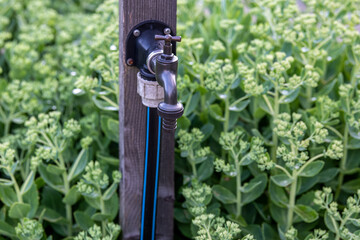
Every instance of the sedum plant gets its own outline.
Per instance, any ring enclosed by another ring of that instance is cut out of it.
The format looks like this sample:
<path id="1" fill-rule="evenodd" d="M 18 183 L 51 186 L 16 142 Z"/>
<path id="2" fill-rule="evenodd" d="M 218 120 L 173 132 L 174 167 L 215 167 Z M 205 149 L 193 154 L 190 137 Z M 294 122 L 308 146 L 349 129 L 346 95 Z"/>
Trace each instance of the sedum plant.
<path id="1" fill-rule="evenodd" d="M 221 202 L 225 204 L 236 204 L 236 211 L 233 212 L 231 208 L 228 210 L 233 219 L 237 219 L 241 218 L 244 205 L 251 203 L 262 194 L 267 184 L 267 178 L 263 173 L 256 176 L 247 183 L 243 183 L 244 176 L 249 175 L 249 172 L 244 171 L 244 168 L 250 164 L 256 159 L 260 161 L 266 161 L 269 157 L 266 153 L 266 151 L 261 140 L 257 138 L 253 138 L 251 144 L 245 139 L 244 132 L 239 129 L 237 129 L 229 133 L 222 133 L 219 142 L 224 150 L 228 151 L 228 160 L 217 159 L 215 162 L 215 169 L 220 172 L 224 172 L 225 175 L 236 178 L 236 182 L 233 187 L 232 185 L 230 190 L 223 186 L 225 183 L 213 186 L 214 196 Z M 235 195 L 231 192 L 235 189 Z"/>
<path id="2" fill-rule="evenodd" d="M 179 121 L 179 127 L 185 130 L 206 125 L 210 131 L 196 148 L 203 148 L 209 146 L 214 157 L 214 174 L 201 182 L 213 188 L 211 203 L 221 204 L 219 213 L 213 214 L 238 223 L 242 231 L 239 236 L 243 237 L 249 232 L 257 239 L 335 239 L 337 233 L 340 239 L 357 239 L 355 226 L 349 225 L 343 228 L 347 235 L 340 235 L 342 230 L 335 231 L 322 217 L 324 212 L 319 205 L 314 203 L 317 191 L 323 187 L 331 188 L 340 210 L 347 207 L 347 199 L 359 189 L 359 163 L 357 159 L 359 152 L 358 123 L 359 41 L 359 1 L 346 1 L 341 4 L 334 0 L 322 2 L 309 0 L 295 1 L 272 1 L 260 0 L 239 2 L 227 0 L 191 1 L 179 1 L 179 32 L 187 42 L 178 51 L 180 62 L 184 58 L 179 76 L 179 97 L 185 105 L 185 114 Z M 253 190 L 258 196 L 249 202 L 243 199 L 248 194 L 243 191 L 264 183 L 264 190 Z M 197 236 L 187 228 L 182 218 L 177 218 L 181 223 L 178 229 L 186 236 Z M 181 155 L 177 157 L 176 171 L 183 174 L 183 159 Z M 187 188 L 190 182 L 183 176 L 182 183 Z M 187 207 L 188 199 L 177 198 Z M 256 184 L 258 176 L 263 176 L 264 180 Z M 337 218 L 337 224 L 341 224 L 341 220 Z"/>
<path id="3" fill-rule="evenodd" d="M 334 196 L 333 196 L 331 188 L 324 187 L 322 191 L 320 190 L 316 191 L 315 196 L 314 203 L 320 206 L 320 208 L 324 210 L 324 221 L 326 225 L 331 232 L 334 239 L 358 239 L 360 236 L 360 232 L 358 229 L 360 220 L 358 217 L 360 210 L 360 201 L 359 199 L 360 195 L 360 191 L 358 190 L 357 194 L 348 198 L 346 202 L 346 206 L 341 213 L 338 209 L 338 203 L 334 201 Z"/>
<path id="4" fill-rule="evenodd" d="M 112 176 L 113 182 L 109 187 L 109 178 L 107 174 L 102 171 L 100 167 L 98 162 L 91 161 L 85 168 L 85 173 L 82 178 L 77 184 L 77 191 L 84 196 L 89 205 L 96 209 L 101 211 L 92 215 L 91 220 L 98 221 L 102 222 L 102 233 L 104 238 L 107 230 L 107 223 L 113 220 L 116 215 L 116 209 L 118 209 L 117 202 L 116 192 L 118 188 L 118 183 L 120 182 L 121 176 L 120 171 L 113 171 Z M 115 227 L 112 224 L 111 227 Z"/>
<path id="5" fill-rule="evenodd" d="M 121 229 L 120 230 L 120 226 L 113 223 L 108 223 L 106 226 L 106 236 L 102 233 L 100 227 L 96 225 L 92 226 L 88 231 L 84 232 L 84 231 L 79 233 L 74 239 L 75 240 L 113 240 L 117 239 Z"/>
<path id="6" fill-rule="evenodd" d="M 195 238 L 196 240 L 215 239 L 223 239 L 230 240 L 237 236 L 241 231 L 237 224 L 229 221 L 225 221 L 225 219 L 220 217 L 216 217 L 212 214 L 208 214 L 206 215 L 201 215 L 197 217 L 193 220 L 194 225 L 198 226 L 199 229 Z M 254 239 L 252 235 L 248 235 L 241 239 L 244 240 L 250 240 Z"/>
<path id="7" fill-rule="evenodd" d="M 184 42 L 178 45 L 179 65 L 178 91 L 185 108 L 183 117 L 178 120 L 178 148 L 176 156 L 176 199 L 175 203 L 176 239 L 255 239 L 259 240 L 316 239 L 358 239 L 359 161 L 359 81 L 360 77 L 359 0 L 335 1 L 246 0 L 242 1 L 224 0 L 178 0 L 178 34 L 183 36 Z M 119 181 L 117 144 L 118 120 L 118 0 L 65 1 L 35 0 L 0 0 L 0 239 L 117 239 L 121 229 L 115 224 L 118 204 L 116 189 Z"/>
<path id="8" fill-rule="evenodd" d="M 117 102 L 117 48 L 117 9 L 117 1 L 92 0 L 85 3 L 70 0 L 65 2 L 32 0 L 26 1 L 0 1 L 0 144 L 1 148 L 0 155 L 0 239 L 71 239 L 81 231 L 86 231 L 96 223 L 104 222 L 106 226 L 105 233 L 115 239 L 119 236 L 120 228 L 111 226 L 117 215 L 116 210 L 96 221 L 85 216 L 95 214 L 99 208 L 80 193 L 77 188 L 77 184 L 85 173 L 85 168 L 92 158 L 102 165 L 104 174 L 111 174 L 118 166 L 117 152 L 112 150 L 118 139 L 113 131 L 117 125 L 117 113 L 112 114 L 102 106 L 108 98 L 112 102 Z M 101 84 L 105 78 L 110 96 L 99 93 L 97 86 L 92 85 L 82 89 L 78 88 L 77 81 L 82 76 L 95 78 L 94 83 Z M 114 209 L 117 207 L 117 186 L 120 177 L 118 171 L 108 182 L 110 199 L 106 204 Z M 93 92 L 102 97 L 92 99 Z M 96 58 L 99 54 L 106 58 Z M 94 39 L 100 40 L 95 45 Z M 98 99 L 105 100 L 98 104 Z"/>

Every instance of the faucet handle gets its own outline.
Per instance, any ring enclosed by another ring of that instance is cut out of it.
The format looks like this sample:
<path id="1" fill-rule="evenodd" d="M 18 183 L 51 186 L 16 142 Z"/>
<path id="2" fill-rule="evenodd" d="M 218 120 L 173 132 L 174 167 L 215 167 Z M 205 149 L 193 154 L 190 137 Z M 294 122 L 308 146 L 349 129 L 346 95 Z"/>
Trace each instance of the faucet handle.
<path id="1" fill-rule="evenodd" d="M 169 45 L 170 43 L 171 45 L 171 41 L 181 42 L 181 36 L 172 36 L 169 34 L 165 35 L 155 35 L 155 40 L 165 40 L 165 44 Z"/>
<path id="2" fill-rule="evenodd" d="M 155 40 L 163 40 L 165 41 L 164 50 L 164 54 L 171 55 L 172 51 L 171 46 L 172 48 L 172 46 L 171 42 L 173 41 L 177 42 L 181 42 L 181 36 L 172 36 L 169 34 L 165 34 L 167 35 L 155 35 Z"/>

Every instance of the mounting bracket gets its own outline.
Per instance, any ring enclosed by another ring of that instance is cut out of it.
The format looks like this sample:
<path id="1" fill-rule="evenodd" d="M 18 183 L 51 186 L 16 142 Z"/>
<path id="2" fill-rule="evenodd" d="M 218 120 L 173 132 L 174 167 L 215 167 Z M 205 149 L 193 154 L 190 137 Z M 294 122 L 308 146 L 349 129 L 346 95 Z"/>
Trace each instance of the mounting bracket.
<path id="1" fill-rule="evenodd" d="M 155 20 L 148 20 L 150 21 L 145 21 L 138 24 L 134 27 L 131 30 L 128 34 L 126 41 L 126 64 L 129 66 L 134 66 L 138 68 L 142 77 L 147 80 L 156 81 L 155 76 L 152 72 L 149 71 L 147 64 L 147 59 L 149 54 L 157 50 L 163 50 L 164 40 L 155 40 L 155 35 L 159 35 L 168 34 L 175 35 L 174 33 L 168 25 L 162 22 Z M 176 49 L 175 42 L 172 46 L 172 50 L 175 55 Z"/>

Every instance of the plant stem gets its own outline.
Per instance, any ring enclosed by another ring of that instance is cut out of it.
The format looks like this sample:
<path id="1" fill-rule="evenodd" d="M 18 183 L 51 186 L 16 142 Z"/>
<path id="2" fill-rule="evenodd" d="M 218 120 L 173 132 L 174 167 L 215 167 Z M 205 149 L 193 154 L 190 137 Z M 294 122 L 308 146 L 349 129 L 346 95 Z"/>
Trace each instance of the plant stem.
<path id="1" fill-rule="evenodd" d="M 4 128 L 4 137 L 5 137 L 9 134 L 10 130 L 10 127 L 11 121 L 7 121 L 3 124 L 5 125 Z"/>
<path id="2" fill-rule="evenodd" d="M 274 105 L 273 118 L 272 125 L 272 129 L 276 128 L 275 127 L 275 121 L 277 120 L 279 112 L 279 107 L 280 109 L 279 102 L 279 93 L 277 87 L 275 87 Z M 273 145 L 271 151 L 272 160 L 275 164 L 277 162 L 276 155 L 276 153 L 278 145 L 278 137 L 276 133 L 274 131 L 272 134 L 272 143 Z"/>
<path id="3" fill-rule="evenodd" d="M 10 177 L 14 184 L 15 191 L 17 196 L 17 200 L 21 203 L 23 203 L 22 194 L 21 194 L 19 186 L 13 174 L 10 173 L 11 170 L 8 170 Z"/>
<path id="4" fill-rule="evenodd" d="M 236 217 L 237 217 L 241 216 L 242 212 L 241 197 L 241 170 L 242 170 L 240 165 L 237 159 L 235 159 L 236 171 L 236 196 L 237 200 L 236 205 Z"/>
<path id="5" fill-rule="evenodd" d="M 205 107 L 206 97 L 202 92 L 200 96 L 201 110 L 202 112 L 205 111 Z M 200 74 L 200 85 L 205 88 L 204 79 L 204 74 L 202 71 Z"/>
<path id="6" fill-rule="evenodd" d="M 312 90 L 313 89 L 309 86 L 307 86 L 306 89 L 306 104 L 305 108 L 308 109 L 311 107 Z"/>
<path id="7" fill-rule="evenodd" d="M 208 228 L 206 228 L 207 236 L 208 236 L 208 240 L 212 240 L 212 238 Z"/>
<path id="8" fill-rule="evenodd" d="M 340 162 L 340 173 L 338 179 L 338 185 L 336 189 L 335 196 L 335 200 L 337 200 L 340 194 L 342 185 L 343 184 L 345 167 L 346 167 L 347 153 L 348 153 L 347 149 L 348 141 L 348 127 L 346 123 L 344 133 L 344 142 L 343 157 Z"/>
<path id="9" fill-rule="evenodd" d="M 192 173 L 194 178 L 197 179 L 197 174 L 196 163 L 194 161 L 194 155 L 192 149 L 189 153 L 189 156 L 188 161 L 192 168 Z"/>
<path id="10" fill-rule="evenodd" d="M 228 132 L 229 128 L 229 119 L 230 115 L 229 108 L 229 100 L 227 96 L 224 101 L 225 101 L 225 113 L 224 117 L 225 119 L 224 126 L 224 130 L 223 130 L 225 133 Z M 227 93 L 228 95 L 228 92 Z"/>
<path id="11" fill-rule="evenodd" d="M 288 209 L 287 222 L 288 220 L 287 230 L 289 230 L 293 223 L 293 219 L 295 203 L 296 196 L 297 182 L 297 174 L 296 170 L 294 170 L 293 175 L 293 180 L 294 180 L 292 184 L 291 183 L 290 194 Z"/>
<path id="12" fill-rule="evenodd" d="M 98 191 L 100 192 L 100 206 L 101 214 L 105 214 L 105 206 L 103 198 L 101 194 L 101 191 L 99 187 Z M 102 221 L 102 231 L 103 237 L 105 237 L 106 231 L 106 221 Z"/>
<path id="13" fill-rule="evenodd" d="M 193 161 L 189 161 L 192 168 L 192 170 L 194 178 L 197 178 L 197 172 L 196 165 Z"/>
<path id="14" fill-rule="evenodd" d="M 68 221 L 68 227 L 67 225 L 68 232 L 68 236 L 72 236 L 72 223 L 73 225 L 72 216 L 72 207 L 70 204 L 66 204 L 66 217 Z M 68 180 L 68 175 L 66 171 L 62 174 L 64 185 L 64 195 L 66 196 L 70 189 L 70 184 Z M 61 153 L 60 152 L 59 158 L 61 166 L 65 169 L 66 169 L 65 162 Z"/>

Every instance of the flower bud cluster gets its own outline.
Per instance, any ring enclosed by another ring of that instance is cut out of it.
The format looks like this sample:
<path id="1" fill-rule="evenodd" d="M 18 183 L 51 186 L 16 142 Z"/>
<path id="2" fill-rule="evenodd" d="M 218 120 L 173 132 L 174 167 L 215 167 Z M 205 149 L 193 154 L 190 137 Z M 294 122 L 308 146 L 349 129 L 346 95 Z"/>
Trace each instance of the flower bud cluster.
<path id="1" fill-rule="evenodd" d="M 180 150 L 183 151 L 188 151 L 201 143 L 204 137 L 204 134 L 198 128 L 194 128 L 190 131 L 192 132 L 187 132 L 184 130 L 180 130 L 178 134 L 179 139 L 178 141 Z"/>
<path id="2" fill-rule="evenodd" d="M 244 64 L 240 62 L 237 64 L 238 70 L 238 71 L 243 78 L 244 91 L 248 94 L 254 96 L 261 95 L 264 91 L 264 89 L 262 85 L 258 83 L 254 75 L 255 71 L 255 70 L 250 68 Z M 266 66 L 263 65 L 265 64 L 260 64 L 257 66 L 259 70 L 257 71 L 264 73 L 266 72 Z"/>
<path id="3" fill-rule="evenodd" d="M 300 168 L 309 158 L 308 153 L 306 152 L 301 152 L 289 150 L 287 146 L 283 145 L 279 147 L 278 146 L 276 154 L 277 158 L 282 158 L 285 163 L 285 164 L 289 169 L 296 170 Z"/>
<path id="4" fill-rule="evenodd" d="M 90 90 L 96 86 L 98 82 L 98 80 L 90 76 L 79 76 L 75 83 L 75 87 L 79 89 L 86 90 L 86 91 Z"/>
<path id="5" fill-rule="evenodd" d="M 214 162 L 214 166 L 216 171 L 219 172 L 223 172 L 228 175 L 231 176 L 232 176 L 237 173 L 236 172 L 234 164 L 226 163 L 225 160 L 217 158 Z"/>
<path id="6" fill-rule="evenodd" d="M 95 225 L 90 228 L 85 232 L 85 231 L 79 233 L 74 239 L 75 240 L 116 240 L 121 230 L 120 226 L 116 224 L 112 223 L 108 223 L 106 226 L 106 234 L 104 237 L 100 227 L 97 225 Z"/>
<path id="7" fill-rule="evenodd" d="M 277 62 L 274 62 L 271 68 L 270 77 L 271 77 L 278 80 L 279 78 L 280 80 L 281 76 L 291 68 L 291 64 L 293 63 L 294 59 L 293 57 L 289 56 L 284 59 L 285 55 L 285 53 L 279 52 L 276 53 Z"/>
<path id="8" fill-rule="evenodd" d="M 211 91 L 220 92 L 231 85 L 236 79 L 235 73 L 232 65 L 230 60 L 229 59 L 221 60 L 219 59 L 212 62 L 208 63 L 207 69 L 207 76 L 204 82 L 207 89 Z"/>
<path id="9" fill-rule="evenodd" d="M 311 140 L 318 144 L 320 144 L 324 143 L 326 139 L 329 134 L 328 130 L 324 128 L 324 125 L 319 122 L 314 118 L 316 117 L 311 117 L 310 120 L 312 124 L 313 132 L 312 130 Z"/>
<path id="10" fill-rule="evenodd" d="M 360 239 L 360 233 L 358 231 L 354 232 L 355 233 L 350 232 L 350 230 L 344 227 L 343 226 L 340 230 L 340 235 L 342 239 L 352 239 L 356 240 Z"/>
<path id="11" fill-rule="evenodd" d="M 334 21 L 334 29 L 337 35 L 342 39 L 344 43 L 349 44 L 353 43 L 360 34 L 357 30 L 348 26 L 347 26 L 339 21 Z"/>
<path id="12" fill-rule="evenodd" d="M 193 220 L 193 224 L 198 227 L 197 237 L 196 235 L 195 240 L 205 240 L 209 239 L 209 234 L 211 237 L 211 239 L 218 240 L 231 240 L 238 235 L 241 231 L 238 224 L 228 221 L 221 217 L 217 217 L 213 214 L 204 214 L 197 217 Z M 252 239 L 248 235 L 245 239 Z"/>
<path id="13" fill-rule="evenodd" d="M 337 140 L 331 142 L 326 152 L 326 156 L 332 159 L 339 159 L 343 157 L 343 152 L 344 147 L 342 142 Z"/>
<path id="14" fill-rule="evenodd" d="M 89 137 L 82 138 L 80 142 L 81 143 L 81 147 L 84 149 L 86 149 L 91 145 L 93 140 L 92 138 L 88 136 Z"/>
<path id="15" fill-rule="evenodd" d="M 185 38 L 181 41 L 183 42 L 177 47 L 177 51 L 179 55 L 180 53 L 185 59 L 189 61 L 193 60 L 194 55 L 198 55 L 199 56 L 204 49 L 204 38 Z M 214 45 L 220 44 L 215 42 L 214 41 Z"/>
<path id="16" fill-rule="evenodd" d="M 291 130 L 291 123 L 290 125 L 291 116 L 287 113 L 283 113 L 279 114 L 277 119 L 274 120 L 274 122 L 275 126 L 274 131 L 277 135 L 281 137 L 290 138 L 292 137 Z"/>
<path id="17" fill-rule="evenodd" d="M 339 93 L 340 97 L 347 98 L 349 97 L 353 89 L 352 85 L 350 84 L 343 84 L 339 86 Z"/>
<path id="18" fill-rule="evenodd" d="M 285 234 L 285 236 L 286 240 L 293 240 L 297 238 L 298 231 L 292 226 Z"/>
<path id="19" fill-rule="evenodd" d="M 211 53 L 215 55 L 216 54 L 218 54 L 222 52 L 226 51 L 226 49 L 224 45 L 221 41 L 217 40 L 215 41 L 214 41 L 212 45 L 211 44 L 210 49 Z"/>
<path id="20" fill-rule="evenodd" d="M 23 218 L 20 223 L 19 222 L 16 228 L 15 226 L 15 230 L 17 237 L 21 240 L 30 240 L 28 239 L 35 240 L 41 240 L 43 236 L 43 233 L 44 231 L 42 226 L 38 221 L 26 218 Z"/>
<path id="21" fill-rule="evenodd" d="M 25 123 L 26 128 L 27 126 L 27 131 L 26 135 L 25 142 L 34 144 L 37 142 L 47 143 L 45 144 L 49 147 L 55 147 L 52 141 L 53 139 L 63 140 L 75 137 L 80 132 L 81 128 L 79 123 L 75 120 L 71 119 L 65 122 L 64 127 L 62 127 L 60 123 L 61 113 L 56 111 L 54 111 L 47 114 L 42 113 L 38 115 L 38 118 L 32 117 L 27 121 Z"/>
<path id="22" fill-rule="evenodd" d="M 193 180 L 192 182 L 192 186 L 190 187 L 183 188 L 182 193 L 185 198 L 186 199 L 185 204 L 186 207 L 193 216 L 198 216 L 205 213 L 207 206 L 210 202 L 212 197 L 212 191 L 210 187 L 204 183 L 202 183 L 202 184 L 197 181 Z"/>
<path id="23" fill-rule="evenodd" d="M 243 150 L 247 149 L 249 145 L 248 143 L 241 140 L 240 139 L 243 135 L 244 133 L 240 130 L 238 129 L 234 130 L 235 131 L 225 133 L 223 132 L 220 137 L 219 142 L 223 149 L 228 150 L 230 150 L 234 148 L 238 145 L 240 145 L 241 149 Z"/>
<path id="24" fill-rule="evenodd" d="M 327 231 L 320 229 L 315 229 L 313 234 L 311 234 L 309 240 L 324 240 L 329 239 L 329 233 Z"/>
<path id="25" fill-rule="evenodd" d="M 248 53 L 253 54 L 251 55 L 256 56 L 259 54 L 270 51 L 273 47 L 271 43 L 268 41 L 267 41 L 260 39 L 255 39 L 251 41 L 249 46 L 248 47 Z"/>
<path id="26" fill-rule="evenodd" d="M 334 101 L 326 95 L 327 96 L 320 96 L 317 100 L 316 102 L 316 106 L 318 110 L 316 113 L 317 119 L 318 119 L 322 122 L 327 122 L 335 118 L 338 118 L 339 116 L 339 112 L 338 110 L 339 106 L 338 102 Z"/>
<path id="27" fill-rule="evenodd" d="M 315 71 L 314 67 L 311 65 L 305 65 L 305 75 L 304 79 L 305 85 L 313 88 L 317 87 L 320 79 L 320 75 L 319 73 Z M 312 54 L 314 55 L 313 58 L 320 58 L 318 57 L 324 55 L 324 53 L 323 53 L 311 51 Z"/>
<path id="28" fill-rule="evenodd" d="M 10 148 L 10 143 L 8 142 L 4 142 L 6 143 L 0 143 L 0 161 L 1 167 L 3 167 L 6 169 L 10 170 L 14 166 L 15 162 L 14 163 L 15 157 L 15 150 Z"/>
<path id="29" fill-rule="evenodd" d="M 250 157 L 255 161 L 260 169 L 260 170 L 264 171 L 265 170 L 269 170 L 275 167 L 275 164 L 270 158 L 265 147 L 264 146 L 264 141 L 257 137 L 253 137 L 251 141 L 251 146 Z"/>

